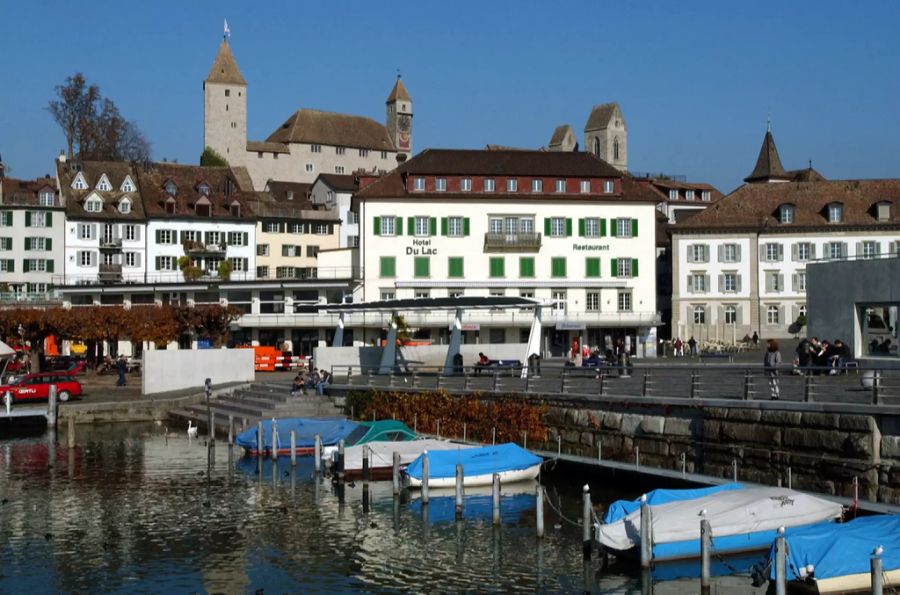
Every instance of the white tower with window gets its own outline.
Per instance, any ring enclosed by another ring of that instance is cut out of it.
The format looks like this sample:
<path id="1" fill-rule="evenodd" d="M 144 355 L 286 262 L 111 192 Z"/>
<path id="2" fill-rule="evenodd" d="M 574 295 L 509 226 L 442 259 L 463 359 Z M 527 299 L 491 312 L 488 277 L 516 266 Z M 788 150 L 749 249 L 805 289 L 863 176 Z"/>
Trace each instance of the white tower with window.
<path id="1" fill-rule="evenodd" d="M 627 171 L 628 162 L 627 155 L 627 127 L 619 105 L 615 102 L 595 106 L 592 110 L 584 129 L 585 137 L 584 150 L 590 152 L 622 171 Z"/>
<path id="2" fill-rule="evenodd" d="M 226 39 L 222 40 L 209 74 L 203 84 L 204 94 L 204 147 L 210 147 L 223 156 L 230 165 L 244 165 L 246 158 L 247 132 L 247 84 L 240 71 Z"/>

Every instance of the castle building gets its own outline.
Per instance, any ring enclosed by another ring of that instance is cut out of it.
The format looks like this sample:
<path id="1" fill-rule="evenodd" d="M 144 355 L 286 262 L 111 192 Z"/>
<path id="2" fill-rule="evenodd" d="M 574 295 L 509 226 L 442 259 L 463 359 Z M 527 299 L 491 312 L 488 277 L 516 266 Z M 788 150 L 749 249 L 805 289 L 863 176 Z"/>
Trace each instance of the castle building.
<path id="1" fill-rule="evenodd" d="M 412 131 L 413 103 L 411 97 L 399 75 L 385 103 L 386 117 L 385 125 L 367 117 L 303 108 L 293 113 L 263 141 L 250 141 L 247 137 L 247 99 L 248 87 L 227 41 L 223 39 L 204 84 L 204 144 L 221 154 L 230 165 L 246 167 L 256 190 L 263 190 L 269 181 L 313 183 L 320 173 L 347 175 L 359 170 L 385 174 L 412 154 Z"/>

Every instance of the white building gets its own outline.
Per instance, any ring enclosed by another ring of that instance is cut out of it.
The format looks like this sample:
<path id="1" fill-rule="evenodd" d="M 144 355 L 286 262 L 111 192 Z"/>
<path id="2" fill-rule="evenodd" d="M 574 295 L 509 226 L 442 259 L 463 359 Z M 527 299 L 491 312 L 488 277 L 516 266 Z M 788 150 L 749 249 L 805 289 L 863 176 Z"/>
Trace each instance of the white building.
<path id="1" fill-rule="evenodd" d="M 340 220 L 340 248 L 355 248 L 359 246 L 359 235 L 358 214 L 351 209 L 351 200 L 353 195 L 359 188 L 357 176 L 351 175 L 321 174 L 313 184 L 310 190 L 310 200 L 314 205 L 334 212 Z"/>
<path id="2" fill-rule="evenodd" d="M 755 170 L 747 179 L 748 183 L 672 229 L 673 259 L 673 333 L 684 338 L 692 335 L 699 340 L 738 341 L 756 331 L 762 337 L 784 338 L 798 334 L 791 327 L 802 313 L 806 317 L 806 264 L 821 259 L 870 258 L 897 253 L 900 241 L 900 180 L 826 180 L 812 169 L 791 172 L 783 170 L 771 133 L 767 133 Z"/>
<path id="3" fill-rule="evenodd" d="M 654 355 L 657 319 L 655 284 L 655 196 L 629 194 L 630 181 L 614 167 L 586 152 L 427 150 L 380 179 L 362 178 L 355 200 L 360 214 L 361 259 L 364 277 L 361 299 L 366 301 L 423 297 L 491 296 L 523 296 L 546 300 L 543 324 L 552 329 L 544 350 L 561 355 L 577 336 L 602 350 L 621 339 L 638 355 Z M 489 312 L 470 315 L 464 322 L 467 342 L 524 342 L 528 336 L 532 313 Z M 405 319 L 418 335 L 439 342 L 447 339 L 447 316 L 410 312 Z"/>

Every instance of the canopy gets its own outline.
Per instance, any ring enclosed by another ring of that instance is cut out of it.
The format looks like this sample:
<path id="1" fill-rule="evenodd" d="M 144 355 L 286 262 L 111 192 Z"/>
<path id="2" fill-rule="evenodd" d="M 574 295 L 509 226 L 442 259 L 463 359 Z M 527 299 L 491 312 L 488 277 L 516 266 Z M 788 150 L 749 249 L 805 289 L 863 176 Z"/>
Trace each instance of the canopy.
<path id="1" fill-rule="evenodd" d="M 646 494 L 648 504 L 654 506 L 676 501 L 691 500 L 724 491 L 743 489 L 744 485 L 737 483 L 732 483 L 705 488 L 687 489 L 657 489 Z M 619 500 L 612 503 L 603 518 L 603 523 L 612 523 L 621 519 L 640 508 L 640 499 L 634 500 Z"/>
<path id="2" fill-rule="evenodd" d="M 309 448 L 314 447 L 316 434 L 320 436 L 323 446 L 334 445 L 351 434 L 360 425 L 343 418 L 321 419 L 295 418 L 283 418 L 276 421 L 279 448 L 287 448 L 290 444 L 290 435 L 292 430 L 296 432 L 296 447 L 301 448 Z M 256 450 L 257 444 L 257 427 L 251 427 L 237 436 L 234 443 L 249 450 Z M 262 420 L 264 450 L 270 450 L 272 446 L 272 430 L 273 420 Z"/>
<path id="3" fill-rule="evenodd" d="M 900 568 L 900 515 L 862 517 L 845 523 L 825 523 L 803 528 L 787 530 L 785 534 L 788 554 L 787 575 L 788 580 L 799 579 L 796 572 L 812 564 L 814 568 L 813 575 L 817 580 L 854 574 L 868 574 L 870 570 L 870 561 L 874 548 L 883 546 L 882 560 L 884 572 Z M 768 558 L 774 560 L 774 543 Z M 771 578 L 775 579 L 775 569 L 772 563 Z"/>
<path id="4" fill-rule="evenodd" d="M 393 453 L 397 452 L 400 456 L 400 466 L 408 465 L 417 458 L 426 450 L 430 452 L 435 451 L 468 449 L 473 447 L 464 444 L 452 442 L 448 440 L 428 439 L 422 439 L 403 442 L 385 442 L 381 441 L 371 442 L 365 444 L 371 451 L 371 464 L 372 468 L 381 467 L 389 467 L 393 465 Z M 345 470 L 362 470 L 363 450 L 363 445 L 356 445 L 345 449 Z"/>
<path id="5" fill-rule="evenodd" d="M 0 358 L 7 357 L 15 354 L 15 350 L 3 341 L 0 341 Z"/>
<path id="6" fill-rule="evenodd" d="M 457 464 L 462 464 L 465 477 L 471 477 L 503 472 L 526 469 L 542 462 L 541 458 L 532 454 L 513 443 L 499 445 L 482 447 L 460 450 L 429 452 L 429 477 L 436 478 L 449 478 L 455 476 Z M 407 474 L 416 479 L 422 480 L 422 466 L 423 456 L 419 456 L 407 467 Z"/>

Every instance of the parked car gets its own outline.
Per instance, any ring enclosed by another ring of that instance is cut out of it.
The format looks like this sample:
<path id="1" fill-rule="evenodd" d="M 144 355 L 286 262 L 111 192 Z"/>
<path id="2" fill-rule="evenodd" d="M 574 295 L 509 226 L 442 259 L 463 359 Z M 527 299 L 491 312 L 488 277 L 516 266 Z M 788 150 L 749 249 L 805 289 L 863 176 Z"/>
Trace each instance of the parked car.
<path id="1" fill-rule="evenodd" d="M 60 372 L 45 372 L 24 375 L 8 382 L 0 387 L 0 397 L 10 392 L 13 399 L 13 403 L 35 401 L 46 401 L 49 397 L 50 386 L 55 384 L 57 388 L 57 397 L 59 401 L 64 402 L 76 397 L 81 397 L 83 392 L 81 383 L 71 375 Z"/>

